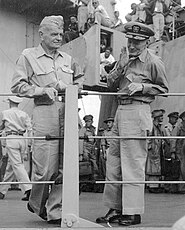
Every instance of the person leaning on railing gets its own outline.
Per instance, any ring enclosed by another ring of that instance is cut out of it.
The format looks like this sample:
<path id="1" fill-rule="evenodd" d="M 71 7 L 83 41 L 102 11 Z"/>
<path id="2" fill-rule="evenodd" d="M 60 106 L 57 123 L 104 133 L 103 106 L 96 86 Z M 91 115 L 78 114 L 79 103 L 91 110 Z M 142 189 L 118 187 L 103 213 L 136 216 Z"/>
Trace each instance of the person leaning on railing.
<path id="1" fill-rule="evenodd" d="M 34 136 L 44 136 L 49 135 L 58 137 L 60 132 L 63 137 L 64 131 L 64 111 L 65 103 L 64 96 L 61 102 L 58 93 L 64 93 L 66 88 L 70 85 L 75 85 L 81 90 L 84 79 L 83 73 L 78 63 L 69 55 L 59 50 L 63 42 L 63 28 L 64 22 L 62 16 L 58 15 L 59 16 L 50 16 L 46 17 L 41 21 L 39 29 L 39 35 L 41 42 L 38 47 L 29 48 L 24 50 L 18 59 L 15 72 L 13 78 L 11 88 L 12 92 L 27 97 L 34 98 L 33 123 Z M 57 183 L 62 183 L 63 161 L 63 139 L 61 142 L 60 155 L 59 152 L 59 140 L 48 141 L 46 140 L 34 140 L 33 147 L 33 181 L 56 181 L 56 183 L 51 186 L 43 184 L 33 184 L 28 206 L 28 210 L 35 213 L 43 219 L 52 224 L 61 224 L 62 193 L 62 185 Z M 60 125 L 59 122 L 59 111 L 60 113 Z"/>

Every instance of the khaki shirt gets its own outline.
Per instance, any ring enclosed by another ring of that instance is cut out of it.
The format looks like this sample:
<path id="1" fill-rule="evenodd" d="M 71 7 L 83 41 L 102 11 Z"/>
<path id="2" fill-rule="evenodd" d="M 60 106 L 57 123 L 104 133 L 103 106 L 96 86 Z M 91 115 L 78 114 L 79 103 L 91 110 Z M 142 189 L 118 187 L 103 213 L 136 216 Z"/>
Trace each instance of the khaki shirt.
<path id="1" fill-rule="evenodd" d="M 107 148 L 109 148 L 111 141 L 111 139 L 102 138 L 101 141 L 101 145 L 103 145 Z M 104 130 L 103 134 L 101 135 L 104 136 L 113 136 L 112 130 Z"/>
<path id="2" fill-rule="evenodd" d="M 137 57 L 129 60 L 123 69 L 118 70 L 117 66 L 107 77 L 108 87 L 112 90 L 117 90 L 122 93 L 127 94 L 126 96 L 122 95 L 119 95 L 118 98 L 121 99 L 133 98 L 135 100 L 140 100 L 148 103 L 152 102 L 155 98 L 154 96 L 160 93 L 164 93 L 168 92 L 168 84 L 164 64 L 161 59 L 161 58 L 155 55 L 152 50 L 146 49 Z M 128 94 L 128 85 L 133 82 L 136 83 L 143 83 L 143 92 L 137 92 L 137 97 L 135 94 L 131 96 L 127 96 Z"/>
<path id="3" fill-rule="evenodd" d="M 93 139 L 84 140 L 80 139 L 79 142 L 79 155 L 83 155 L 83 153 L 87 146 L 89 147 L 89 146 L 93 147 L 95 143 L 95 140 Z M 85 126 L 83 127 L 79 130 L 79 136 L 82 137 L 95 136 L 95 128 L 94 126 L 88 127 Z"/>
<path id="4" fill-rule="evenodd" d="M 74 60 L 72 57 L 65 53 L 57 50 L 57 54 L 54 58 L 45 52 L 41 45 L 37 46 L 39 47 L 29 48 L 24 50 L 19 58 L 17 62 L 16 69 L 13 77 L 11 90 L 15 93 L 18 93 L 23 96 L 32 97 L 38 96 L 43 94 L 43 87 L 53 87 L 60 92 L 65 90 L 68 85 L 73 84 L 77 84 L 79 88 L 81 88 L 84 80 L 83 76 L 84 74 L 81 69 L 79 65 Z"/>
<path id="5" fill-rule="evenodd" d="M 1 113 L 0 114 L 0 126 L 5 132 L 12 131 L 23 133 L 27 131 L 30 132 L 32 131 L 32 127 L 31 120 L 27 113 L 17 108 L 11 108 L 7 110 L 5 110 Z"/>

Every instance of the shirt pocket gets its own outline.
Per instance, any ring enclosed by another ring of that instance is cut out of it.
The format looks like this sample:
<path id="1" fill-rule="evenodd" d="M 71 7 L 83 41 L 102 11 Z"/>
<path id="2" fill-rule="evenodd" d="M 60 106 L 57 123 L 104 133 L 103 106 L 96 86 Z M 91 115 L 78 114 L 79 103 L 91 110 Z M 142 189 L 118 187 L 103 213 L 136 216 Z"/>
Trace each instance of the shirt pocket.
<path id="1" fill-rule="evenodd" d="M 60 79 L 63 83 L 69 85 L 67 84 L 72 84 L 73 82 L 73 75 L 74 71 L 68 67 L 63 65 L 64 66 L 60 66 L 58 69 L 58 77 L 60 82 Z"/>
<path id="2" fill-rule="evenodd" d="M 45 68 L 44 70 L 40 69 L 35 70 L 35 76 L 36 80 L 40 87 L 45 87 L 49 86 L 50 87 L 54 87 L 56 85 L 57 81 L 56 75 L 54 69 L 55 68 L 49 67 Z"/>
<path id="3" fill-rule="evenodd" d="M 126 76 L 126 77 L 129 82 L 132 83 L 132 82 L 137 83 L 141 83 L 143 78 L 143 76 L 134 74 L 135 73 L 131 73 Z"/>

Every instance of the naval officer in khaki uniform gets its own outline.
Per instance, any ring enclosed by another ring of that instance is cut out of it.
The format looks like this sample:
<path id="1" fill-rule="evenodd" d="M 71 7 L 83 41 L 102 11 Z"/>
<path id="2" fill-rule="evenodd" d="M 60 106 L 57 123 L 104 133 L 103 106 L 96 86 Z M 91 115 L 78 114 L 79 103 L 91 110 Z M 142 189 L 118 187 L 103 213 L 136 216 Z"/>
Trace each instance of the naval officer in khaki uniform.
<path id="1" fill-rule="evenodd" d="M 48 135 L 55 136 L 59 136 L 59 126 L 61 135 L 63 135 L 64 125 L 64 101 L 60 102 L 57 96 L 59 92 L 65 92 L 66 86 L 74 84 L 81 90 L 84 78 L 80 67 L 71 56 L 63 52 L 59 51 L 63 41 L 63 32 L 64 24 L 63 17 L 59 15 L 60 16 L 50 16 L 46 17 L 41 21 L 39 29 L 39 36 L 41 41 L 38 47 L 24 49 L 17 62 L 16 70 L 13 77 L 11 90 L 14 93 L 20 94 L 22 96 L 34 98 L 33 121 L 33 130 L 34 136 L 43 136 Z M 59 155 L 59 141 L 57 140 L 50 141 L 42 140 L 34 140 L 33 149 L 33 181 L 58 181 L 62 180 L 62 174 L 63 164 L 62 160 L 63 156 L 63 148 Z M 42 183 L 44 184 L 34 184 L 33 186 L 28 205 L 28 210 L 35 213 L 43 219 L 52 224 L 61 224 L 62 196 L 62 184 L 53 184 L 52 186 Z M 59 112 L 60 114 L 60 125 L 59 122 Z"/>
<path id="2" fill-rule="evenodd" d="M 134 136 L 141 137 L 146 136 L 148 132 L 152 130 L 152 122 L 151 115 L 150 104 L 155 98 L 156 94 L 168 92 L 168 85 L 164 65 L 160 58 L 147 48 L 149 39 L 154 33 L 148 26 L 137 22 L 132 22 L 124 24 L 124 31 L 128 40 L 127 44 L 128 52 L 128 56 L 125 48 L 123 49 L 119 60 L 114 69 L 107 77 L 107 82 L 109 89 L 114 91 L 119 88 L 119 92 L 125 95 L 118 95 L 118 106 L 114 120 L 114 124 L 112 130 L 114 136 Z M 147 154 L 147 149 L 146 140 L 142 139 L 113 139 L 110 145 L 109 152 L 107 159 L 106 181 L 145 181 L 145 166 Z M 108 222 L 117 222 L 123 226 L 127 226 L 141 223 L 141 216 L 144 212 L 144 184 L 106 184 L 104 191 L 104 204 L 109 210 L 105 216 L 97 218 L 97 223 Z"/>

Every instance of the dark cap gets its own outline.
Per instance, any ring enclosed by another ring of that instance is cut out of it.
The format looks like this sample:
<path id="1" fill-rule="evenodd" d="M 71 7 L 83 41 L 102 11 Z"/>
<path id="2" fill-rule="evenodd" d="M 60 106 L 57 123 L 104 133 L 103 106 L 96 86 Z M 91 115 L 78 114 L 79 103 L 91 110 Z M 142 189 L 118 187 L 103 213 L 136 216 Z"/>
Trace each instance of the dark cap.
<path id="1" fill-rule="evenodd" d="M 158 117 L 163 116 L 163 115 L 165 112 L 165 110 L 163 109 L 155 109 L 157 110 L 153 110 L 152 113 L 152 118 L 154 118 Z"/>
<path id="2" fill-rule="evenodd" d="M 86 122 L 90 120 L 93 120 L 93 116 L 91 115 L 85 115 L 83 118 L 84 121 Z"/>
<path id="3" fill-rule="evenodd" d="M 168 114 L 168 117 L 172 117 L 179 118 L 179 113 L 177 112 L 172 112 Z"/>
<path id="4" fill-rule="evenodd" d="M 123 31 L 126 35 L 127 38 L 131 38 L 137 40 L 143 40 L 147 39 L 152 36 L 154 36 L 154 31 L 148 26 L 142 23 L 136 22 L 129 22 L 125 24 L 123 28 L 124 28 Z"/>
<path id="5" fill-rule="evenodd" d="M 106 123 L 110 121 L 114 122 L 114 118 L 112 117 L 107 118 L 105 121 L 104 119 L 104 123 Z"/>
<path id="6" fill-rule="evenodd" d="M 185 111 L 183 112 L 179 115 L 179 119 L 180 117 L 181 119 L 185 117 Z"/>

